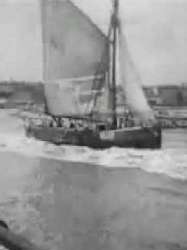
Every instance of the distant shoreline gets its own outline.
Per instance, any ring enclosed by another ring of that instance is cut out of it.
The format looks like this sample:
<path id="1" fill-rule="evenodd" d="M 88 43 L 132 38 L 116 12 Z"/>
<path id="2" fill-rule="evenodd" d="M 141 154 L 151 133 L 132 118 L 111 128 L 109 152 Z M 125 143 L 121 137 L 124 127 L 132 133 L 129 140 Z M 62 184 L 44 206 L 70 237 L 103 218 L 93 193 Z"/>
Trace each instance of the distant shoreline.
<path id="1" fill-rule="evenodd" d="M 177 86 L 159 86 L 157 87 L 160 92 L 160 96 L 155 97 L 154 91 L 152 86 L 148 87 L 144 87 L 145 93 L 150 104 L 154 110 L 157 118 L 160 122 L 163 128 L 187 128 L 187 87 Z M 24 81 L 20 82 L 16 81 L 5 81 L 0 83 L 0 108 L 7 109 L 17 109 L 29 111 L 36 113 L 45 113 L 45 101 L 44 88 L 42 82 L 28 82 Z M 171 96 L 175 96 L 182 87 L 184 94 L 183 100 L 185 105 L 176 105 L 176 99 Z M 163 90 L 164 95 L 167 100 L 164 101 L 167 103 L 160 102 L 159 104 L 158 100 L 162 94 Z M 172 99 L 175 99 L 172 105 L 168 105 L 169 102 L 172 102 Z"/>

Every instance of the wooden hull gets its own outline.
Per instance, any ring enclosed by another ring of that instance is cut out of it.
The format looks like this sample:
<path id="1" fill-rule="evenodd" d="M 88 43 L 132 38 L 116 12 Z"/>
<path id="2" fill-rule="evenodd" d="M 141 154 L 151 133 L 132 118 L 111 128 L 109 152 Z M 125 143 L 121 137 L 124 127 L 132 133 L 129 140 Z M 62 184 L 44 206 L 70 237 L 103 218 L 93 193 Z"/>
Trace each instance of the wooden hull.
<path id="1" fill-rule="evenodd" d="M 119 147 L 124 147 L 145 148 L 161 148 L 161 131 L 160 127 L 136 127 L 119 129 L 117 130 L 95 131 L 87 129 L 83 130 L 79 130 L 62 128 L 47 127 L 34 125 L 29 125 L 26 129 L 27 136 L 31 136 L 43 141 L 47 141 L 59 145 L 64 144 L 82 146 L 87 146 L 93 148 L 98 148 L 98 149 L 114 147 L 114 146 Z"/>

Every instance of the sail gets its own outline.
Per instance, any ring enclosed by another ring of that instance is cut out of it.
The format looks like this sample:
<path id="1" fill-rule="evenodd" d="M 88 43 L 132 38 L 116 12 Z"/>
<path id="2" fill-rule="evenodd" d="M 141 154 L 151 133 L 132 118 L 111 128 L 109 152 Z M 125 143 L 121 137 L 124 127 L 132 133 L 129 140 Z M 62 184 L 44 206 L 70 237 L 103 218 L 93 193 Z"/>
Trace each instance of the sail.
<path id="1" fill-rule="evenodd" d="M 80 99 L 84 99 L 78 94 L 84 92 L 89 92 L 88 95 L 92 96 L 93 89 L 92 85 L 94 77 L 99 66 L 99 70 L 98 75 L 105 74 L 106 67 L 108 62 L 106 54 L 106 49 L 108 41 L 106 37 L 90 19 L 78 8 L 69 0 L 41 0 L 43 44 L 43 65 L 46 99 L 49 113 L 56 115 L 82 115 L 87 112 L 93 100 L 88 98 L 87 97 L 88 102 L 79 103 Z M 87 107 L 84 112 L 83 106 Z"/>
<path id="2" fill-rule="evenodd" d="M 149 105 L 144 93 L 141 83 L 141 80 L 136 70 L 128 49 L 124 31 L 121 25 L 120 25 L 118 37 L 119 41 L 119 70 L 118 70 L 120 83 L 119 83 L 123 88 L 125 95 L 127 104 L 134 115 L 139 118 L 142 122 L 147 123 L 151 123 L 155 122 L 155 120 L 153 112 Z"/>
<path id="3" fill-rule="evenodd" d="M 52 83 L 45 83 L 45 91 L 48 107 L 50 107 L 50 113 L 55 116 L 61 116 L 61 115 L 70 117 L 71 116 L 78 117 L 88 115 L 91 113 L 94 105 L 94 99 L 95 95 L 102 96 L 104 90 L 100 89 L 96 90 L 92 89 L 93 83 L 93 77 L 89 78 L 85 78 L 65 79 L 59 80 Z"/>

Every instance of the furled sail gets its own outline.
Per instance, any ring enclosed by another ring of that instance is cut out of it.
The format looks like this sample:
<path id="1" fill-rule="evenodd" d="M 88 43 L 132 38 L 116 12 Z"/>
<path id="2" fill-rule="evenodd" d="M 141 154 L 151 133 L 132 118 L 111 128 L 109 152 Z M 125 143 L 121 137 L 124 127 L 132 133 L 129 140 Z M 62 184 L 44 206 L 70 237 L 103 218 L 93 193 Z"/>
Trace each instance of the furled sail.
<path id="1" fill-rule="evenodd" d="M 43 66 L 46 98 L 48 111 L 54 115 L 83 115 L 89 112 L 93 98 L 88 98 L 88 96 L 93 97 L 93 80 L 95 76 L 103 79 L 107 66 L 108 61 L 105 55 L 108 40 L 105 36 L 91 20 L 78 8 L 69 0 L 41 0 L 42 21 L 43 39 Z M 97 71 L 99 75 L 95 75 Z M 99 66 L 99 72 L 97 69 Z"/>
<path id="2" fill-rule="evenodd" d="M 139 118 L 142 122 L 147 123 L 154 123 L 155 121 L 154 115 L 152 110 L 149 105 L 142 88 L 141 84 L 141 80 L 136 70 L 133 62 L 129 53 L 125 36 L 124 31 L 121 25 L 123 24 L 121 24 L 119 29 L 119 33 L 118 37 L 119 41 L 119 65 L 120 83 L 123 88 L 125 95 L 127 104 L 134 115 Z"/>

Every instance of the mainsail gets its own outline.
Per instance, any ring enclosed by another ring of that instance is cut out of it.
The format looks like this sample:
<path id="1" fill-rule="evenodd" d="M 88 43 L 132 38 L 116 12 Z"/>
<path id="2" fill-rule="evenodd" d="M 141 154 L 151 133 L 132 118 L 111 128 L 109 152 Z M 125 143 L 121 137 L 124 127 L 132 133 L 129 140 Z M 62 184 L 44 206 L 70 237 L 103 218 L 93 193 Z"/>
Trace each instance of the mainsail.
<path id="1" fill-rule="evenodd" d="M 102 83 L 107 69 L 108 59 L 106 55 L 106 51 L 108 40 L 106 37 L 90 19 L 78 8 L 69 0 L 41 0 L 42 19 L 43 41 L 43 59 L 44 57 L 43 66 L 46 98 L 48 111 L 53 115 L 58 115 L 62 116 L 67 115 L 84 115 L 90 112 L 93 99 L 88 97 L 94 97 L 93 91 L 99 91 L 99 89 L 93 89 L 93 81 L 94 77 L 99 78 L 100 83 Z M 99 66 L 99 71 L 97 70 Z M 103 84 L 96 85 L 98 86 Z"/>
<path id="2" fill-rule="evenodd" d="M 53 81 L 53 83 L 45 83 L 45 93 L 47 101 L 47 104 L 50 109 L 49 111 L 51 115 L 58 116 L 77 117 L 81 117 L 86 115 L 90 115 L 93 111 L 95 95 L 98 95 L 97 102 L 102 98 L 102 102 L 101 107 L 105 104 L 104 98 L 106 93 L 101 89 L 92 89 L 94 79 L 91 77 L 85 77 L 87 78 L 82 78 L 66 79 Z M 99 79 L 102 76 L 98 76 L 98 80 L 102 84 L 103 78 Z"/>

